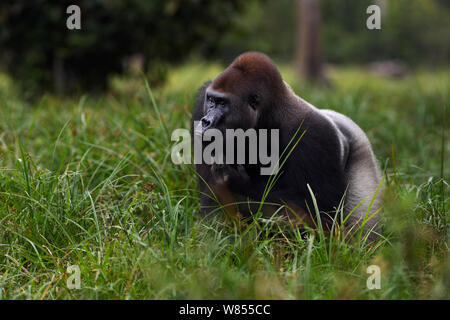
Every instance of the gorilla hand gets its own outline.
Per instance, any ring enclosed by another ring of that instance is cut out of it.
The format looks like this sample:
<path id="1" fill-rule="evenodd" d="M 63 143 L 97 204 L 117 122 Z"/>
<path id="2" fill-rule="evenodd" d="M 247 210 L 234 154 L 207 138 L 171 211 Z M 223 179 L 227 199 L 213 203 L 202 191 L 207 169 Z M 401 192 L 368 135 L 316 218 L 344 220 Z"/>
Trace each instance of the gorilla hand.
<path id="1" fill-rule="evenodd" d="M 250 184 L 250 178 L 246 171 L 245 167 L 240 164 L 235 165 L 217 164 L 213 164 L 211 167 L 211 172 L 214 177 L 218 181 L 220 181 L 225 184 L 230 185 L 238 184 L 246 186 Z"/>

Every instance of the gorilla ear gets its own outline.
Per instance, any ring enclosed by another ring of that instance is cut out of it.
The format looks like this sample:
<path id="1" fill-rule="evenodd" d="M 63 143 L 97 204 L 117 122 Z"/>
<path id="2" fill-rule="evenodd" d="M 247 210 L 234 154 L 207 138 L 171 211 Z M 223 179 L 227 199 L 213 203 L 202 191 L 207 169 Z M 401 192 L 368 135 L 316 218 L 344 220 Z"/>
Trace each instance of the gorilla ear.
<path id="1" fill-rule="evenodd" d="M 248 100 L 249 105 L 254 109 L 256 109 L 256 108 L 259 104 L 260 100 L 258 95 L 254 94 L 252 96 L 251 94 Z"/>

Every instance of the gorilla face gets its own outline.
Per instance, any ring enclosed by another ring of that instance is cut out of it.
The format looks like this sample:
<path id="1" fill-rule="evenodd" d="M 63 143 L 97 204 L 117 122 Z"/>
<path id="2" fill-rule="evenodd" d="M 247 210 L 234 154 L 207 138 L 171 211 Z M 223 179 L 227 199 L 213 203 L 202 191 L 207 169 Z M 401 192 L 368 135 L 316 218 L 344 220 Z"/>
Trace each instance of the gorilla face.
<path id="1" fill-rule="evenodd" d="M 201 119 L 202 134 L 209 129 L 218 129 L 224 134 L 226 129 L 241 129 L 246 130 L 250 128 L 255 128 L 257 123 L 258 117 L 259 97 L 256 93 L 236 92 L 238 93 L 225 92 L 214 90 L 211 85 L 206 91 L 204 105 L 204 112 L 205 116 Z"/>
<path id="2" fill-rule="evenodd" d="M 275 66 L 267 56 L 256 53 L 251 53 L 239 57 L 207 87 L 204 98 L 203 111 L 204 116 L 201 120 L 201 127 L 198 131 L 202 133 L 208 129 L 216 128 L 223 132 L 227 129 L 241 129 L 246 130 L 250 128 L 256 128 L 263 115 L 267 118 L 270 118 L 272 106 L 276 105 L 285 95 L 285 87 L 281 75 Z"/>

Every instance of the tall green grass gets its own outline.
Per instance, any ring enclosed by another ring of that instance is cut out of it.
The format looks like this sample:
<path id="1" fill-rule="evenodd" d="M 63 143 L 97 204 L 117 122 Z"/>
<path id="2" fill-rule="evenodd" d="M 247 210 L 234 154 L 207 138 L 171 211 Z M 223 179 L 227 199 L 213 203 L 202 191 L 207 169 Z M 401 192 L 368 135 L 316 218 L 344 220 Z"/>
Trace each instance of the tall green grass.
<path id="1" fill-rule="evenodd" d="M 215 78 L 222 66 L 191 64 L 172 71 L 165 87 L 151 88 L 141 79 L 119 79 L 108 93 L 101 96 L 85 96 L 62 99 L 47 94 L 35 103 L 25 103 L 11 81 L 2 74 L 0 78 L 0 294 L 3 299 L 262 299 L 421 299 L 450 297 L 448 169 L 446 165 L 449 129 L 445 125 L 445 119 L 449 119 L 449 70 L 432 72 L 420 70 L 401 80 L 381 79 L 356 68 L 332 70 L 333 89 L 321 90 L 297 81 L 288 66 L 282 67 L 283 75 L 297 93 L 320 108 L 330 108 L 350 116 L 367 132 L 384 174 L 383 237 L 374 243 L 348 240 L 340 220 L 336 221 L 332 232 L 324 232 L 320 226 L 303 234 L 288 227 L 276 218 L 268 219 L 260 217 L 243 231 L 221 217 L 206 221 L 199 217 L 197 181 L 193 166 L 176 166 L 171 162 L 169 133 L 176 128 L 188 128 L 196 89 L 204 80 Z M 366 286 L 367 266 L 377 264 L 381 270 L 381 290 L 369 290 Z M 67 288 L 67 268 L 77 264 L 81 271 L 81 290 Z"/>

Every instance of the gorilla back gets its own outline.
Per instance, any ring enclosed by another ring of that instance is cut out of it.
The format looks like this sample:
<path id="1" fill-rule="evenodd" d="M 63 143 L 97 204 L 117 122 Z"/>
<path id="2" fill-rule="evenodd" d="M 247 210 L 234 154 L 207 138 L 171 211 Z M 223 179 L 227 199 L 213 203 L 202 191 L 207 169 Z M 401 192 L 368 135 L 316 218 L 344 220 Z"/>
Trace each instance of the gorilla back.
<path id="1" fill-rule="evenodd" d="M 362 227 L 369 239 L 376 238 L 378 215 L 373 215 L 380 207 L 377 189 L 380 183 L 380 173 L 369 140 L 361 129 L 348 117 L 331 110 L 320 110 L 297 96 L 283 80 L 277 68 L 265 54 L 250 52 L 241 55 L 213 81 L 205 83 L 199 91 L 192 120 L 192 133 L 200 136 L 210 129 L 216 129 L 223 133 L 228 129 L 279 129 L 279 148 L 282 153 L 280 170 L 276 182 L 265 197 L 264 214 L 282 213 L 295 225 L 305 223 L 312 226 L 316 223 L 312 192 L 320 213 L 321 224 L 330 229 L 342 199 L 344 217 L 351 213 L 347 220 L 347 226 L 354 230 Z M 217 212 L 220 208 L 230 217 L 242 218 L 254 213 L 265 192 L 270 176 L 260 175 L 261 163 L 251 164 L 196 164 L 199 179 L 201 198 L 201 213 Z M 194 128 L 195 120 L 200 124 Z M 204 142 L 203 149 L 209 144 Z"/>

